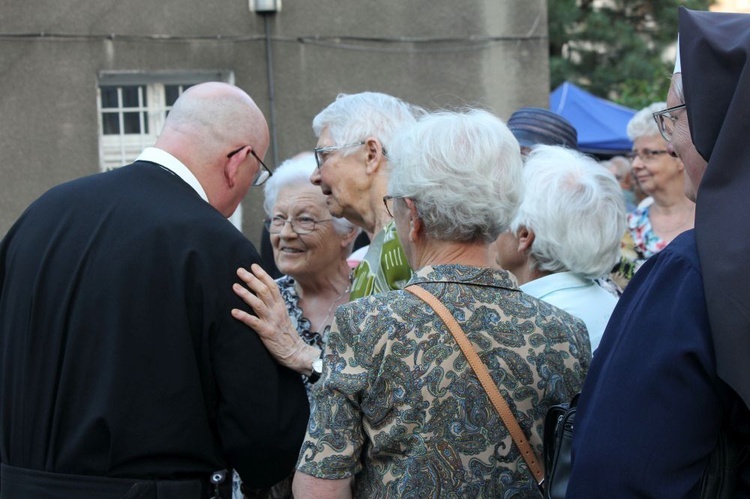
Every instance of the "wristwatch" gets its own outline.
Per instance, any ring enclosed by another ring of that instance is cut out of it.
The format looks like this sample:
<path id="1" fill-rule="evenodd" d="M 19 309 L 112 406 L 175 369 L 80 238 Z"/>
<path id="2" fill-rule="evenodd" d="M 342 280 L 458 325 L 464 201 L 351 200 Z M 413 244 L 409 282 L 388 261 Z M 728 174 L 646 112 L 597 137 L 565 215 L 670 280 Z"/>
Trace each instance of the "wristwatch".
<path id="1" fill-rule="evenodd" d="M 308 381 L 312 384 L 318 381 L 322 374 L 323 362 L 321 358 L 317 358 L 317 359 L 313 361 L 311 366 L 312 372 L 308 377 Z"/>

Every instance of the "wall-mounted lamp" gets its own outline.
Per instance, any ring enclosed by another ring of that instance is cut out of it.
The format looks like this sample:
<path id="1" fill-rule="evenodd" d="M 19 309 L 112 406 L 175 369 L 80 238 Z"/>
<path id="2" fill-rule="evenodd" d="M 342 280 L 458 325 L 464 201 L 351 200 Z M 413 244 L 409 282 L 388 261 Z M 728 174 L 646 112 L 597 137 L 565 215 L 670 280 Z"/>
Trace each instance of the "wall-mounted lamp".
<path id="1" fill-rule="evenodd" d="M 251 11 L 260 14 L 270 14 L 280 12 L 282 8 L 282 0 L 249 0 L 249 7 Z"/>

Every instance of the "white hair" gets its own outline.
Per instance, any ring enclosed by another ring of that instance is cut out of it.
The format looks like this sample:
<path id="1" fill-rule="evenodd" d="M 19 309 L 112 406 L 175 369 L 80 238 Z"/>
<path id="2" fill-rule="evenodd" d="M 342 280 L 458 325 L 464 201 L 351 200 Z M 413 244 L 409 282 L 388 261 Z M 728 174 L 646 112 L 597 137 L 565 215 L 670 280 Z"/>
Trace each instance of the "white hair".
<path id="1" fill-rule="evenodd" d="M 462 112 L 441 112 L 425 115 L 414 125 L 395 136 L 390 152 L 392 169 L 387 193 L 395 197 L 407 197 L 413 199 L 428 234 L 432 239 L 464 242 L 479 241 L 491 242 L 507 227 L 515 214 L 522 190 L 522 172 L 523 164 L 517 140 L 501 120 L 487 111 L 475 109 Z"/>
<path id="2" fill-rule="evenodd" d="M 412 124 L 416 121 L 416 117 L 423 114 L 423 110 L 390 95 L 374 92 L 364 92 L 356 94 L 339 94 L 334 102 L 317 114 L 313 120 L 313 131 L 318 138 L 326 127 L 334 145 L 344 145 L 358 142 L 370 136 L 376 137 L 380 142 L 383 148 L 388 152 L 391 139 L 396 131 L 403 126 Z M 341 150 L 340 154 L 344 156 L 354 151 L 350 150 Z"/>
<path id="3" fill-rule="evenodd" d="M 655 136 L 660 136 L 660 131 L 653 117 L 653 112 L 665 110 L 667 106 L 665 102 L 655 102 L 637 112 L 628 123 L 627 128 L 627 135 L 632 142 L 637 138 Z"/>
<path id="4" fill-rule="evenodd" d="M 526 160 L 524 171 L 525 191 L 523 200 L 516 216 L 511 225 L 511 230 L 516 234 L 522 225 L 535 233 L 530 255 L 536 268 L 552 272 L 570 271 L 588 278 L 600 277 L 612 269 L 620 255 L 620 243 L 626 228 L 626 210 L 620 186 L 612 173 L 591 158 L 571 149 L 554 146 L 536 146 Z"/>
<path id="5" fill-rule="evenodd" d="M 617 179 L 620 180 L 626 176 L 631 174 L 632 170 L 632 164 L 625 156 L 613 156 L 613 157 L 606 161 L 601 162 L 600 165 L 611 169 L 611 167 L 614 168 L 614 173 Z"/>
<path id="6" fill-rule="evenodd" d="M 286 187 L 299 185 L 310 186 L 310 177 L 317 167 L 315 158 L 313 152 L 305 152 L 284 161 L 273 171 L 273 175 L 264 183 L 264 200 L 263 207 L 267 215 L 271 216 L 278 197 L 279 192 Z M 357 228 L 350 222 L 344 218 L 333 217 L 333 226 L 337 233 L 341 235 L 345 235 L 350 233 Z"/>

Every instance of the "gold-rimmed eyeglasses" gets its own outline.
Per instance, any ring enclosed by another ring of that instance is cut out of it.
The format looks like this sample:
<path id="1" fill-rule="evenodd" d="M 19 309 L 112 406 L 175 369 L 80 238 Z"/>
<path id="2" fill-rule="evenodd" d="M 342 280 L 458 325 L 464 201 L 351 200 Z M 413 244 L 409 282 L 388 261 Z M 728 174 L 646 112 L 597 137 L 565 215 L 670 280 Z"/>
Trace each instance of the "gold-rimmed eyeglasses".
<path id="1" fill-rule="evenodd" d="M 672 115 L 676 111 L 686 108 L 686 104 L 683 104 L 676 106 L 652 113 L 659 129 L 661 135 L 667 142 L 671 142 L 676 123 L 678 118 Z"/>
<path id="2" fill-rule="evenodd" d="M 257 186 L 261 185 L 272 176 L 272 172 L 254 151 L 252 146 L 245 145 L 231 152 L 227 156 L 227 158 L 230 158 L 241 151 L 246 147 L 251 147 L 250 153 L 258 162 L 260 166 L 259 170 L 254 179 L 252 183 L 253 186 Z"/>

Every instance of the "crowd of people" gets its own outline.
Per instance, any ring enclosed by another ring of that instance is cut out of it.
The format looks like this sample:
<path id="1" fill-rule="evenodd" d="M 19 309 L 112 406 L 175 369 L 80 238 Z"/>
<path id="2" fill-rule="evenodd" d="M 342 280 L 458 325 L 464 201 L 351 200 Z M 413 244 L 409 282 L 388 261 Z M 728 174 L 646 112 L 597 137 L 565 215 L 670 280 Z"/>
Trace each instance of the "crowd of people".
<path id="1" fill-rule="evenodd" d="M 0 243 L 0 497 L 66 498 L 153 498 L 542 497 L 539 472 L 546 410 L 579 395 L 568 497 L 702 497 L 707 466 L 718 450 L 745 448 L 750 436 L 749 292 L 743 280 L 750 240 L 736 215 L 744 198 L 748 121 L 741 104 L 749 88 L 750 16 L 681 10 L 677 63 L 667 98 L 637 112 L 626 128 L 634 147 L 625 157 L 593 158 L 578 150 L 576 129 L 563 117 L 542 108 L 520 108 L 506 121 L 483 109 L 426 110 L 384 93 L 341 94 L 311 121 L 318 144 L 271 169 L 262 162 L 270 140 L 266 120 L 249 95 L 230 84 L 206 83 L 190 87 L 177 99 L 156 142 L 131 165 L 56 186 L 32 204 Z M 279 277 L 274 278 L 249 241 L 226 220 L 252 186 L 264 188 L 265 230 Z M 455 319 L 490 374 L 485 380 L 466 356 L 436 302 Z M 750 496 L 750 468 L 741 460 L 728 485 L 735 497 Z M 509 409 L 496 411 L 485 384 L 494 384 Z M 355 240 L 364 233 L 370 243 L 352 260 Z M 435 303 L 420 297 L 415 290 L 430 293 Z"/>

